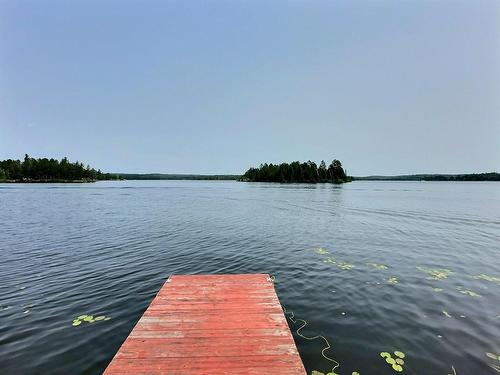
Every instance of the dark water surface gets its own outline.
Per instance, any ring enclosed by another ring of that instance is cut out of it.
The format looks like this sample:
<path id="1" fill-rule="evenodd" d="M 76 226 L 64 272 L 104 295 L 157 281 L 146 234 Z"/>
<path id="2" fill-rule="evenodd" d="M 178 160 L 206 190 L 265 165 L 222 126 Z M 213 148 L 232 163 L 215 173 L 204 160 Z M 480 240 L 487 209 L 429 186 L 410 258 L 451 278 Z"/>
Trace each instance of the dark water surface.
<path id="1" fill-rule="evenodd" d="M 400 351 L 406 354 L 403 374 L 450 374 L 453 366 L 459 375 L 498 373 L 491 365 L 500 365 L 500 361 L 487 357 L 486 352 L 500 355 L 500 184 L 464 182 L 355 182 L 341 186 L 323 185 L 288 185 L 253 183 L 177 181 L 129 181 L 71 185 L 47 184 L 0 184 L 0 374 L 100 374 L 170 273 L 270 273 L 276 277 L 276 288 L 282 304 L 309 323 L 302 334 L 327 336 L 333 348 L 326 353 L 340 363 L 337 374 L 396 374 L 378 353 Z M 322 343 L 294 336 L 307 370 L 331 371 L 332 364 L 321 356 Z M 106 315 L 112 319 L 73 327 L 72 320 L 80 314 Z M 438 267 L 450 270 L 433 273 Z"/>

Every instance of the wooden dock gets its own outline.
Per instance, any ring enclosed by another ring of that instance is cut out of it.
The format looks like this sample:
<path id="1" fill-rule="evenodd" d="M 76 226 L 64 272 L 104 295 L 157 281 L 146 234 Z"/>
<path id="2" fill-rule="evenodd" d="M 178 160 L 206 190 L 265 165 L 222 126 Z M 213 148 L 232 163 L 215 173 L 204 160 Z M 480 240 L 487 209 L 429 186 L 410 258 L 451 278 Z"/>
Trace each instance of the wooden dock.
<path id="1" fill-rule="evenodd" d="M 261 274 L 248 275 L 176 275 L 169 277 L 115 356 L 103 375 L 133 374 L 137 375 L 176 374 L 260 374 L 287 375 L 296 374 L 305 375 L 306 373 L 269 275 Z"/>

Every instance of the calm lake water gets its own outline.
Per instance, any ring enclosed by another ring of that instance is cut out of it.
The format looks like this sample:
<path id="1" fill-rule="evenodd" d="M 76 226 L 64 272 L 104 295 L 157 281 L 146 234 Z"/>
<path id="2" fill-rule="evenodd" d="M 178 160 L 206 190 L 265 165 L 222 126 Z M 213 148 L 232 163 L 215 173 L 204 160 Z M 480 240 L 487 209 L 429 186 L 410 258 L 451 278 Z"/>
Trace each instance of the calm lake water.
<path id="1" fill-rule="evenodd" d="M 228 273 L 269 273 L 275 276 L 277 293 L 283 305 L 309 324 L 300 332 L 307 336 L 324 335 L 333 347 L 325 353 L 340 363 L 336 372 L 342 375 L 357 371 L 363 374 L 396 374 L 379 354 L 398 350 L 405 353 L 403 374 L 451 374 L 453 365 L 458 375 L 499 373 L 491 365 L 500 365 L 500 361 L 488 357 L 486 353 L 500 354 L 500 183 L 460 182 L 354 182 L 343 186 L 196 181 L 128 181 L 70 185 L 50 184 L 0 184 L 0 374 L 101 374 L 169 274 Z M 333 364 L 321 356 L 322 340 L 308 341 L 296 335 L 297 326 L 289 322 L 307 370 L 331 371 Z M 72 320 L 82 314 L 104 315 L 112 319 L 73 327 Z"/>

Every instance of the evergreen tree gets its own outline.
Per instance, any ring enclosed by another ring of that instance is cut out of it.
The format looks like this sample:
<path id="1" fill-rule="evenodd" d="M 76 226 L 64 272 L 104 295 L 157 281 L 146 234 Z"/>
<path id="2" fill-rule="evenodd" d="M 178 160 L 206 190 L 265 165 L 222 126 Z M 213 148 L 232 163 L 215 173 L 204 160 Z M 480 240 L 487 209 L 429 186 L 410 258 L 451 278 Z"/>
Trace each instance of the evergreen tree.
<path id="1" fill-rule="evenodd" d="M 85 167 L 83 163 L 77 162 L 72 164 L 65 156 L 61 161 L 51 158 L 52 159 L 45 158 L 35 159 L 26 154 L 23 161 L 7 159 L 9 160 L 0 161 L 0 180 L 31 181 L 56 181 L 58 180 L 71 181 L 79 180 L 84 181 L 91 181 L 109 179 L 120 179 L 118 175 L 104 174 L 100 171 L 97 171 L 89 166 Z"/>
<path id="2" fill-rule="evenodd" d="M 335 159 L 327 169 L 326 163 L 322 160 L 319 169 L 315 162 L 309 161 L 302 163 L 295 161 L 290 164 L 286 163 L 282 163 L 278 165 L 265 163 L 261 164 L 259 168 L 252 168 L 248 169 L 241 179 L 245 181 L 274 182 L 305 182 L 309 183 L 326 182 L 341 183 L 350 181 L 345 172 L 340 161 Z"/>
<path id="3" fill-rule="evenodd" d="M 322 160 L 318 169 L 318 173 L 319 181 L 322 182 L 327 182 L 328 180 L 327 169 L 326 164 L 324 160 Z"/>

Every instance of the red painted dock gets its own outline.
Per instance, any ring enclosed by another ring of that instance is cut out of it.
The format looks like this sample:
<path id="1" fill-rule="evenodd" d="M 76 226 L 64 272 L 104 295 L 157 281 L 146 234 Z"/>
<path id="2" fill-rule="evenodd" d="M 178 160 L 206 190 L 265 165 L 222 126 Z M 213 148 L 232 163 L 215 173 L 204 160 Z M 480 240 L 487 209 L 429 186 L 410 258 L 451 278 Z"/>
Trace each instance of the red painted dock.
<path id="1" fill-rule="evenodd" d="M 173 275 L 167 280 L 106 369 L 103 375 L 133 374 L 137 375 L 178 374 L 284 374 L 288 375 L 295 374 L 305 375 L 306 373 L 285 318 L 272 282 L 267 274 L 252 274 L 248 275 Z"/>

